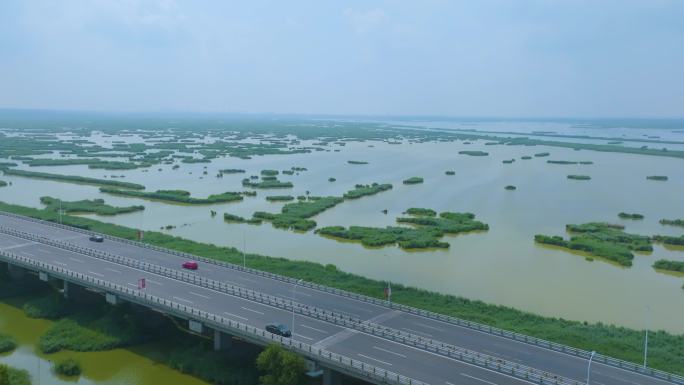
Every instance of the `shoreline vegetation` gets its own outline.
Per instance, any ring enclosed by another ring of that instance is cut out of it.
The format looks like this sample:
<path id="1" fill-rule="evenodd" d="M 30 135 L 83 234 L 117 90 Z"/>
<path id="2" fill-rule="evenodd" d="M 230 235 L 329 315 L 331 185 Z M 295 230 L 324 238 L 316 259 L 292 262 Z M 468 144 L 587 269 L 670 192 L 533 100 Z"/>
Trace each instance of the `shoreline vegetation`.
<path id="1" fill-rule="evenodd" d="M 12 169 L 0 169 L 5 175 L 9 175 L 32 178 L 53 180 L 83 184 L 88 184 L 102 186 L 109 186 L 128 189 L 139 190 L 144 190 L 146 186 L 134 183 L 110 180 L 106 180 L 94 178 L 77 176 L 47 173 Z"/>
<path id="2" fill-rule="evenodd" d="M 607 355 L 636 363 L 642 362 L 642 351 L 643 331 L 613 325 L 573 321 L 555 317 L 546 317 L 504 306 L 488 304 L 483 302 L 396 284 L 392 286 L 392 297 L 395 302 L 516 332 L 591 351 L 594 350 Z M 325 285 L 376 298 L 383 298 L 384 282 L 367 278 L 338 270 L 335 266 L 252 254 L 248 254 L 248 267 Z M 242 253 L 234 247 L 222 247 L 193 241 L 157 232 L 149 231 L 143 241 L 150 244 L 236 264 L 242 263 Z M 651 352 L 649 362 L 650 367 L 684 375 L 684 363 L 681 359 L 681 348 L 684 344 L 684 335 L 675 335 L 661 330 L 650 335 L 652 345 L 660 347 Z M 64 224 L 133 240 L 137 240 L 137 230 L 94 220 L 66 215 L 63 219 Z M 60 222 L 57 213 L 0 202 L 0 210 L 56 222 Z"/>
<path id="3" fill-rule="evenodd" d="M 198 205 L 209 204 L 233 202 L 243 200 L 244 193 L 240 192 L 226 192 L 219 194 L 210 195 L 206 198 L 195 198 L 190 196 L 190 192 L 183 190 L 158 190 L 154 192 L 149 192 L 126 190 L 122 190 L 113 188 L 101 187 L 99 192 L 120 196 L 132 197 L 137 198 L 160 201 L 170 203 L 177 203 Z"/>
<path id="4" fill-rule="evenodd" d="M 437 218 L 434 210 L 422 208 L 410 208 L 405 212 L 412 217 L 400 217 L 396 219 L 397 223 L 412 225 L 412 227 L 389 226 L 382 228 L 359 226 L 351 226 L 347 228 L 340 226 L 328 226 L 316 230 L 317 234 L 328 237 L 348 240 L 357 241 L 368 247 L 379 247 L 397 244 L 401 249 L 416 249 L 449 248 L 449 243 L 438 240 L 447 234 L 457 234 L 475 231 L 487 231 L 489 228 L 487 224 L 474 220 L 475 215 L 470 213 L 441 212 Z"/>
<path id="5" fill-rule="evenodd" d="M 146 210 L 143 205 L 119 207 L 109 205 L 102 199 L 71 201 L 65 201 L 55 198 L 47 196 L 44 196 L 40 198 L 40 202 L 48 207 L 45 209 L 56 211 L 62 210 L 66 213 L 93 213 L 98 215 L 109 216 Z"/>
<path id="6" fill-rule="evenodd" d="M 651 252 L 653 249 L 650 237 L 624 232 L 624 226 L 613 224 L 597 222 L 592 222 L 579 225 L 570 224 L 566 225 L 566 231 L 571 234 L 569 241 L 560 236 L 551 236 L 538 234 L 533 238 L 536 243 L 560 247 L 565 249 L 585 252 L 596 257 L 601 257 L 626 267 L 631 267 L 634 256 L 633 251 L 640 252 Z"/>

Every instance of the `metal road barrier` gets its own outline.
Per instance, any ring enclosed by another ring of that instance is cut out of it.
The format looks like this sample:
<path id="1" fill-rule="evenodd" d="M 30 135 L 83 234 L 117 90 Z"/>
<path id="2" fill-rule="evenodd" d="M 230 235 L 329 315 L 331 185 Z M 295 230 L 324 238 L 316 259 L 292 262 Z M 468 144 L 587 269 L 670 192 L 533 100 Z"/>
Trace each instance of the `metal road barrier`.
<path id="1" fill-rule="evenodd" d="M 308 282 L 303 282 L 299 285 L 324 292 L 325 292 L 392 309 L 399 310 L 408 313 L 493 335 L 589 360 L 591 352 L 538 338 L 458 318 L 424 310 L 330 287 Z M 221 261 L 211 259 L 135 241 L 125 239 L 104 234 L 98 234 L 107 239 L 177 256 L 219 266 L 292 284 L 297 283 L 297 279 Z M 684 376 L 679 375 L 633 363 L 601 354 L 596 352 L 592 361 L 663 380 L 676 384 L 684 385 Z M 7 216 L 90 235 L 95 234 L 95 232 L 56 223 L 0 211 L 0 215 Z"/>
<path id="2" fill-rule="evenodd" d="M 119 264 L 156 274 L 259 303 L 288 311 L 346 328 L 352 329 L 449 358 L 468 363 L 488 369 L 514 376 L 518 373 L 525 373 L 524 379 L 542 383 L 547 380 L 559 385 L 576 385 L 580 382 L 534 368 L 504 360 L 485 354 L 398 330 L 338 313 L 321 309 L 252 290 L 206 278 L 180 271 L 76 245 L 61 241 L 57 241 L 1 226 L 0 232 L 24 239 Z"/>
<path id="3" fill-rule="evenodd" d="M 85 286 L 92 287 L 117 295 L 121 298 L 185 318 L 200 321 L 206 325 L 233 335 L 237 335 L 261 344 L 277 343 L 286 348 L 316 361 L 327 367 L 361 378 L 384 384 L 419 385 L 429 385 L 423 382 L 341 355 L 297 341 L 272 334 L 262 329 L 257 328 L 210 313 L 154 296 L 100 279 L 41 262 L 0 250 L 0 259 L 29 269 L 44 272 L 56 277 Z M 544 383 L 550 385 L 553 383 Z"/>

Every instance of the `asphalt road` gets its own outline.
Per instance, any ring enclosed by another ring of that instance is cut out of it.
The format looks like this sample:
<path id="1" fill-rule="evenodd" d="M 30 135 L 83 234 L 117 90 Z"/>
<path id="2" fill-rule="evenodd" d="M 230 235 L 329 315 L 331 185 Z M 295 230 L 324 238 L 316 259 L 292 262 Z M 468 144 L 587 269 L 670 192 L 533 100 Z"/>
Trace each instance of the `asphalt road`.
<path id="1" fill-rule="evenodd" d="M 306 287 L 297 286 L 295 297 L 296 302 L 375 322 L 381 325 L 432 339 L 545 371 L 584 383 L 586 379 L 587 360 L 489 334 Z M 73 252 L 0 234 L 0 247 L 16 254 L 34 258 L 115 283 L 137 287 L 137 279 L 145 277 L 148 283 L 146 290 L 152 294 L 258 327 L 274 322 L 291 325 L 291 313 L 225 294 Z M 329 323 L 297 315 L 294 327 L 294 338 L 368 363 L 433 385 L 440 384 L 512 384 L 525 382 L 404 345 L 354 331 L 345 330 Z M 180 267 L 185 259 L 177 256 L 107 239 L 102 243 L 91 242 L 83 233 L 6 216 L 0 214 L 0 225 L 36 235 L 187 272 Z M 287 299 L 293 299 L 293 285 L 264 277 L 219 266 L 200 263 L 199 269 L 194 273 L 204 277 Z M 594 362 L 592 366 L 591 383 L 599 385 L 618 385 L 627 384 L 662 385 L 668 382 Z"/>

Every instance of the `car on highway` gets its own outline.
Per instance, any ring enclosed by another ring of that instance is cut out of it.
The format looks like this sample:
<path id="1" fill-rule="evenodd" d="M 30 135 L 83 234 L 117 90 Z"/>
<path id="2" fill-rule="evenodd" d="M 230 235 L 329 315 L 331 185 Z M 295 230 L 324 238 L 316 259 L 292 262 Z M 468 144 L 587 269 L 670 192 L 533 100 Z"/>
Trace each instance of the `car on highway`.
<path id="1" fill-rule="evenodd" d="M 96 242 L 100 243 L 104 241 L 104 238 L 102 236 L 96 235 L 91 235 L 89 238 L 90 241 Z"/>
<path id="2" fill-rule="evenodd" d="M 288 339 L 292 335 L 290 330 L 286 325 L 278 323 L 274 323 L 272 324 L 268 324 L 265 328 L 268 332 L 279 335 L 284 337 L 288 337 Z"/>
<path id="3" fill-rule="evenodd" d="M 192 270 L 196 270 L 198 269 L 198 265 L 197 262 L 191 261 L 187 261 L 183 263 L 182 266 L 185 269 Z"/>

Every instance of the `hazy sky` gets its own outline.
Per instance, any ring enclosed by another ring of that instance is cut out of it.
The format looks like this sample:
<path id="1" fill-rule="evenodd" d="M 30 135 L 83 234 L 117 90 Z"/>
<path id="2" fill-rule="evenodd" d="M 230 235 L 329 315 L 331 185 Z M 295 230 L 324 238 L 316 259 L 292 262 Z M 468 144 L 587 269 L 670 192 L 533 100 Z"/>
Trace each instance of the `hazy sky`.
<path id="1" fill-rule="evenodd" d="M 357 1 L 311 0 L 235 1 L 177 0 L 0 0 L 0 107 L 129 111 L 281 112 L 351 114 L 433 114 L 463 116 L 648 116 L 684 117 L 684 0 L 471 0 Z"/>

